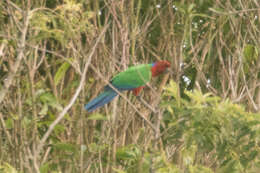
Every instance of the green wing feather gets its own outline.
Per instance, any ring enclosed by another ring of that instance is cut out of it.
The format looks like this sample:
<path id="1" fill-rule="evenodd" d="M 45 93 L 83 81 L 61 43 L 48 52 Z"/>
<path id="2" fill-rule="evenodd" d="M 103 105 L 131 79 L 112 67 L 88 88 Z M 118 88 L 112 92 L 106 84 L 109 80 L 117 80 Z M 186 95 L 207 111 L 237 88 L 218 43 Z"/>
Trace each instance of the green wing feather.
<path id="1" fill-rule="evenodd" d="M 143 65 L 139 65 L 128 68 L 126 71 L 121 72 L 114 77 L 112 78 L 111 82 L 116 88 L 121 89 L 131 89 L 139 87 L 144 85 L 151 80 L 151 75 L 152 77 L 151 70 L 152 64 L 141 64 Z"/>

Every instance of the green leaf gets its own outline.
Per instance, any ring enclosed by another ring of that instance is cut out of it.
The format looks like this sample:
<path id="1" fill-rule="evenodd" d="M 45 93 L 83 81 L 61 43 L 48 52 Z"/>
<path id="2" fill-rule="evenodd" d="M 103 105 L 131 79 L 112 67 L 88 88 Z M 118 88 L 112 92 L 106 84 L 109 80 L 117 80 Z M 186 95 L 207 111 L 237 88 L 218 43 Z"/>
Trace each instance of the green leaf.
<path id="1" fill-rule="evenodd" d="M 63 107 L 58 103 L 56 99 L 55 100 L 54 102 L 50 102 L 49 105 L 54 108 L 58 110 L 58 111 L 62 111 Z"/>
<path id="2" fill-rule="evenodd" d="M 116 153 L 117 158 L 120 159 L 127 161 L 128 160 L 137 160 L 140 155 L 141 155 L 140 150 L 138 147 L 131 145 L 128 146 L 119 148 Z"/>
<path id="3" fill-rule="evenodd" d="M 14 125 L 13 119 L 11 117 L 7 117 L 9 118 L 5 121 L 6 127 L 8 129 L 12 129 Z"/>
<path id="4" fill-rule="evenodd" d="M 88 146 L 88 148 L 89 152 L 93 153 L 97 153 L 106 149 L 107 147 L 107 145 L 103 144 L 104 145 L 100 145 L 95 143 L 90 143 Z"/>
<path id="5" fill-rule="evenodd" d="M 39 111 L 39 115 L 46 115 L 48 111 L 48 105 L 46 104 L 44 104 L 40 112 Z"/>
<path id="6" fill-rule="evenodd" d="M 43 163 L 45 164 L 41 165 L 40 170 L 41 173 L 49 173 L 50 171 L 50 165 L 47 161 L 47 163 Z"/>
<path id="7" fill-rule="evenodd" d="M 58 135 L 63 132 L 65 131 L 65 129 L 64 125 L 60 124 L 57 124 L 54 129 L 54 131 L 56 134 L 57 135 Z M 52 122 L 49 122 L 50 125 Z"/>
<path id="8" fill-rule="evenodd" d="M 103 115 L 98 113 L 93 113 L 95 114 L 92 114 L 86 119 L 91 120 L 108 120 L 106 116 Z"/>
<path id="9" fill-rule="evenodd" d="M 113 170 L 118 173 L 126 173 L 126 172 L 119 169 L 117 169 L 113 167 L 112 168 Z"/>
<path id="10" fill-rule="evenodd" d="M 0 167 L 0 172 L 7 173 L 17 173 L 16 169 L 6 162 L 3 162 L 2 166 L 1 164 Z"/>
<path id="11" fill-rule="evenodd" d="M 54 95 L 49 92 L 45 92 L 41 94 L 39 98 L 40 98 L 40 100 L 44 103 L 54 102 L 56 100 L 54 96 Z"/>
<path id="12" fill-rule="evenodd" d="M 58 149 L 59 150 L 65 151 L 73 153 L 77 152 L 77 148 L 76 145 L 68 143 L 56 143 L 55 145 L 54 143 L 54 148 Z"/>
<path id="13" fill-rule="evenodd" d="M 54 79 L 54 84 L 57 86 L 60 82 L 62 78 L 64 78 L 65 75 L 70 66 L 71 65 L 67 62 L 64 62 L 59 68 L 56 73 Z"/>
<path id="14" fill-rule="evenodd" d="M 40 92 L 39 98 L 41 102 L 47 105 L 52 107 L 53 108 L 58 109 L 56 110 L 60 111 L 62 110 L 62 106 L 60 105 L 55 97 L 52 93 L 48 92 Z M 46 108 L 43 107 L 41 111 L 42 114 L 47 112 L 43 112 L 46 111 Z"/>
<path id="15" fill-rule="evenodd" d="M 32 120 L 27 117 L 29 116 L 25 116 L 22 120 L 22 127 L 24 128 L 28 128 L 31 124 Z"/>
<path id="16" fill-rule="evenodd" d="M 249 161 L 251 161 L 256 158 L 256 157 L 258 154 L 258 150 L 253 150 L 249 155 L 249 159 L 248 157 Z"/>
<path id="17" fill-rule="evenodd" d="M 193 10 L 195 6 L 195 4 L 191 3 L 188 7 L 188 13 L 191 13 Z"/>
<path id="18" fill-rule="evenodd" d="M 218 170 L 215 172 L 220 173 L 233 173 L 242 172 L 241 165 L 237 160 L 230 160 L 232 161 L 228 161 L 227 164 L 222 167 Z"/>
<path id="19" fill-rule="evenodd" d="M 170 85 L 165 88 L 166 92 L 166 95 L 171 96 L 172 96 L 177 100 L 178 106 L 180 106 L 181 100 L 179 94 L 179 87 L 172 79 L 169 84 Z"/>
<path id="20" fill-rule="evenodd" d="M 213 171 L 209 168 L 205 167 L 201 165 L 196 165 L 194 166 L 190 165 L 189 168 L 189 173 L 213 173 Z"/>
<path id="21" fill-rule="evenodd" d="M 251 64 L 253 65 L 257 59 L 258 57 L 258 52 L 257 48 L 253 45 L 249 44 L 247 44 L 244 49 L 244 59 L 246 63 Z"/>

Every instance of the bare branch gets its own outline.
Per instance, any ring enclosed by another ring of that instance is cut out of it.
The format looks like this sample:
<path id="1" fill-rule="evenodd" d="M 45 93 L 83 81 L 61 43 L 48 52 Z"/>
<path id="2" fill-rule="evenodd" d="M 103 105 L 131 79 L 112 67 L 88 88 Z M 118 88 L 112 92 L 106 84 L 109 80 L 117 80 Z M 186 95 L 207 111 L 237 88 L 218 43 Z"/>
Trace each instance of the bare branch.
<path id="1" fill-rule="evenodd" d="M 47 131 L 42 138 L 34 154 L 34 158 L 37 158 L 45 143 L 48 138 L 54 129 L 57 124 L 62 120 L 65 115 L 75 102 L 83 87 L 85 82 L 85 77 L 92 58 L 94 54 L 98 44 L 106 31 L 109 25 L 110 24 L 107 24 L 102 31 L 96 41 L 88 57 L 88 59 L 84 67 L 80 83 L 75 93 L 68 104 L 58 116 L 49 127 Z"/>
<path id="2" fill-rule="evenodd" d="M 4 87 L 1 91 L 0 89 L 0 105 L 4 99 L 6 94 L 7 94 L 8 90 L 11 85 L 16 74 L 20 67 L 21 61 L 22 60 L 24 56 L 24 52 L 26 43 L 26 38 L 29 22 L 29 17 L 27 12 L 24 17 L 24 23 L 21 34 L 20 42 L 18 44 L 18 49 L 17 47 L 18 54 L 16 60 L 16 61 L 13 66 L 10 72 L 9 72 L 7 77 L 4 81 Z"/>

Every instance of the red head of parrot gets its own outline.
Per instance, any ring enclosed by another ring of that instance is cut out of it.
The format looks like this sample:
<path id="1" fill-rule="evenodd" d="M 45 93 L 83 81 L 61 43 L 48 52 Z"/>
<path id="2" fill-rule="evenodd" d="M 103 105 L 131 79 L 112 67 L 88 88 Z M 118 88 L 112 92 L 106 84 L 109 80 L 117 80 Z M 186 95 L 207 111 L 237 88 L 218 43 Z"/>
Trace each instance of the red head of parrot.
<path id="1" fill-rule="evenodd" d="M 169 61 L 163 60 L 162 61 L 158 61 L 152 64 L 152 68 L 151 69 L 152 73 L 152 77 L 154 77 L 164 72 L 165 72 L 166 69 L 171 65 Z"/>

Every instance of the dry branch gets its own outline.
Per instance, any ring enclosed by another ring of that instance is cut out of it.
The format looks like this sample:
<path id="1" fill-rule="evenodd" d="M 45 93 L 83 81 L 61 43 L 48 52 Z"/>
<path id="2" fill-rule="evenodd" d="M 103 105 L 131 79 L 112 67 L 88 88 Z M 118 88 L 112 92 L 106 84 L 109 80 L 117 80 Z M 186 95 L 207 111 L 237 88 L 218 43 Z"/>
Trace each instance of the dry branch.
<path id="1" fill-rule="evenodd" d="M 83 72 L 81 74 L 81 78 L 80 83 L 75 93 L 68 104 L 53 122 L 49 127 L 47 131 L 42 138 L 35 152 L 34 153 L 34 158 L 37 158 L 43 147 L 46 141 L 54 129 L 56 125 L 60 122 L 68 111 L 72 106 L 78 97 L 84 85 L 85 81 L 85 77 L 92 58 L 96 50 L 97 46 L 107 29 L 109 25 L 108 23 L 103 29 L 96 41 L 88 57 L 88 59 L 86 63 L 85 64 Z"/>

